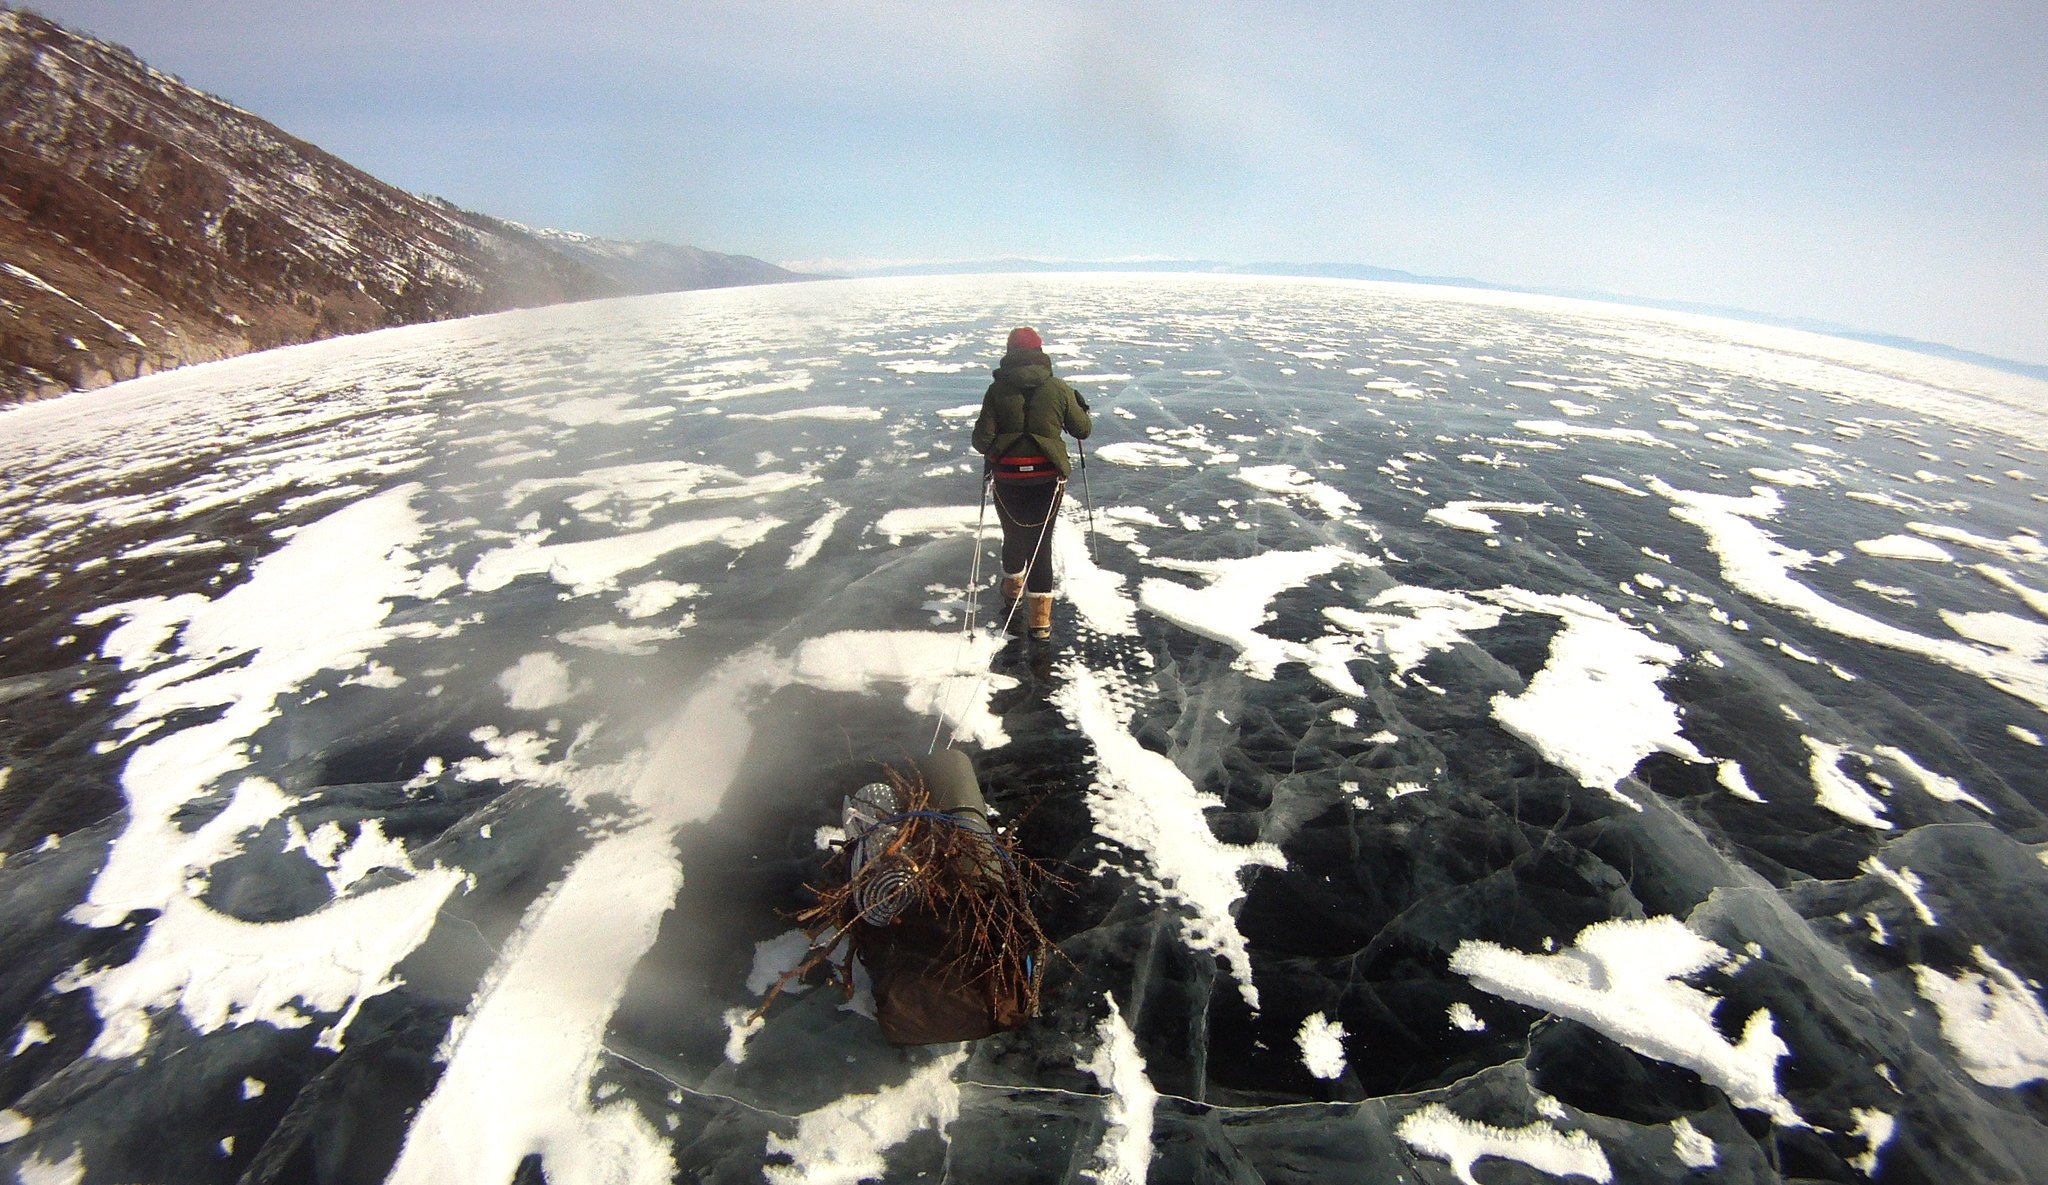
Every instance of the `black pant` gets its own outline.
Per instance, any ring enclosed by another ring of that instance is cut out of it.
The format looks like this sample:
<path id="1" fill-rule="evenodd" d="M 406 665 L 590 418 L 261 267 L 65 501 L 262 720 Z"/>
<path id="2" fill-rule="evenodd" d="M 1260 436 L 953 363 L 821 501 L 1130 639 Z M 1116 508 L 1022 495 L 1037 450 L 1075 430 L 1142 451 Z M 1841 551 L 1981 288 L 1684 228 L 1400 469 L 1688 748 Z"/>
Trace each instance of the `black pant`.
<path id="1" fill-rule="evenodd" d="M 998 480 L 992 482 L 994 499 L 1003 531 L 1002 563 L 1005 574 L 1021 572 L 1029 565 L 1027 591 L 1050 594 L 1053 588 L 1051 544 L 1055 516 L 1063 495 L 1064 481 L 1056 481 L 1037 484 L 1021 484 Z"/>

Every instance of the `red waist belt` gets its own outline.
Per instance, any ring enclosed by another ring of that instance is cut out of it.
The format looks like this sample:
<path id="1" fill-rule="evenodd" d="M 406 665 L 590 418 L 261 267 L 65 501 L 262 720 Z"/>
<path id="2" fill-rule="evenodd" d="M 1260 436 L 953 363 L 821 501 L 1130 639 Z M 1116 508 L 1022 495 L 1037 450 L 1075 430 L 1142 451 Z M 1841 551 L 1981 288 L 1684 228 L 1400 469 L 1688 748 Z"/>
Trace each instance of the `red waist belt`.
<path id="1" fill-rule="evenodd" d="M 1012 455 L 1000 458 L 995 462 L 994 475 L 998 480 L 1040 480 L 1058 476 L 1057 467 L 1046 456 L 1020 456 Z"/>

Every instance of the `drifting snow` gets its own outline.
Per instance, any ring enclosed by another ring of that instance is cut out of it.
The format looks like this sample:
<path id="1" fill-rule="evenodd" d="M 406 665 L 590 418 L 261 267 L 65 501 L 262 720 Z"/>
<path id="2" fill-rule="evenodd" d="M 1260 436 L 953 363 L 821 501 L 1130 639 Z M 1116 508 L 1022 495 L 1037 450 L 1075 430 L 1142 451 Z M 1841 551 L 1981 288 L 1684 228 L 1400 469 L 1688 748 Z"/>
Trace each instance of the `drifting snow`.
<path id="1" fill-rule="evenodd" d="M 950 632 L 918 631 L 848 631 L 809 639 L 798 646 L 791 663 L 791 678 L 822 690 L 872 695 L 878 683 L 901 685 L 906 708 L 918 716 L 935 715 L 952 728 L 949 736 L 993 748 L 1008 742 L 1000 719 L 990 711 L 989 696 L 1016 685 L 1016 679 L 991 672 L 988 666 L 1005 639 L 989 630 L 965 636 Z"/>

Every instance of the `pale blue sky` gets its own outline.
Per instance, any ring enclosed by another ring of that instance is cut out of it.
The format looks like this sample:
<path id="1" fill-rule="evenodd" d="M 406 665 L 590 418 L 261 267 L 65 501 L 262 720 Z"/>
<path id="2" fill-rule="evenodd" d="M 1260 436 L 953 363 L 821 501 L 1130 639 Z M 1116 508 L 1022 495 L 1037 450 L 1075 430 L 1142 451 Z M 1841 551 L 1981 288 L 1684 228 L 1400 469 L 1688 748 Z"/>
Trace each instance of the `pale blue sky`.
<path id="1" fill-rule="evenodd" d="M 660 238 L 811 267 L 1017 256 L 1069 260 L 1156 257 L 1369 264 L 1495 282 L 1737 306 L 2048 363 L 2048 19 L 2038 0 L 2008 3 L 1502 4 L 715 3 L 585 0 L 259 2 L 254 0 L 40 0 L 39 12 L 113 41 L 398 185 L 516 220 L 619 237 Z"/>

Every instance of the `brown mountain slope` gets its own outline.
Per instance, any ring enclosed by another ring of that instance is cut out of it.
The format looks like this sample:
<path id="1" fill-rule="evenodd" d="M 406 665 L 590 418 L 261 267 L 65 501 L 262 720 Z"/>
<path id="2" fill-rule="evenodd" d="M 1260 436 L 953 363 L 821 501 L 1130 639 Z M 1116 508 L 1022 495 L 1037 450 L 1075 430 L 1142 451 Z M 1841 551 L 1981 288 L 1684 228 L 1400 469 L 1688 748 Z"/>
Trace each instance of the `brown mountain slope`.
<path id="1" fill-rule="evenodd" d="M 671 280 L 605 267 L 606 254 L 562 249 L 535 232 L 392 187 L 243 110 L 150 68 L 126 50 L 77 35 L 31 13 L 0 8 L 0 402 L 88 388 L 181 364 L 343 333 L 530 305 L 641 291 L 798 277 L 757 261 L 696 252 L 692 271 Z M 749 266 L 719 271 L 719 259 Z"/>

